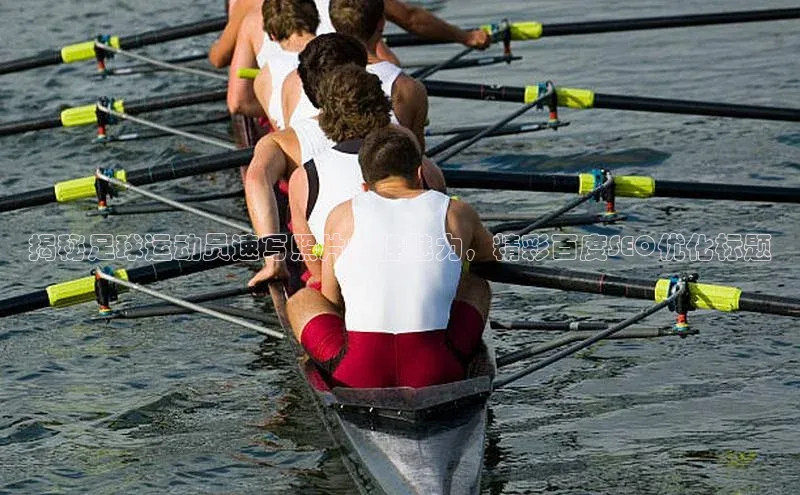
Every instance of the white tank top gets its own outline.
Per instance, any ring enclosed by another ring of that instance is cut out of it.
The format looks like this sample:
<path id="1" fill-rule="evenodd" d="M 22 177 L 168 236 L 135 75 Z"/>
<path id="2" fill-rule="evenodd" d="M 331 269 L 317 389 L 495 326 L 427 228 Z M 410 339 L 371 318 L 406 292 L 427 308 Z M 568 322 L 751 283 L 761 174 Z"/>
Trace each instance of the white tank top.
<path id="1" fill-rule="evenodd" d="M 279 47 L 277 52 L 271 55 L 267 60 L 267 67 L 270 72 L 272 89 L 267 111 L 270 118 L 274 120 L 279 130 L 286 128 L 283 116 L 282 99 L 282 93 L 283 83 L 289 73 L 296 69 L 298 62 L 298 53 L 286 51 Z"/>
<path id="2" fill-rule="evenodd" d="M 435 191 L 427 191 L 412 199 L 386 199 L 371 191 L 358 194 L 352 199 L 353 235 L 334 265 L 335 274 L 340 286 L 346 309 L 345 318 L 347 331 L 364 331 L 394 334 L 447 329 L 451 307 L 460 278 L 462 264 L 446 237 L 446 216 L 450 200 L 448 196 Z"/>
<path id="3" fill-rule="evenodd" d="M 329 0 L 315 0 L 315 2 L 319 17 L 319 24 L 316 33 L 318 35 L 332 33 L 336 31 L 332 24 L 329 12 Z"/>
<path id="4" fill-rule="evenodd" d="M 317 243 L 323 244 L 325 223 L 329 214 L 333 208 L 362 191 L 363 178 L 358 160 L 358 152 L 362 143 L 361 139 L 345 141 L 315 156 L 304 165 L 308 179 L 308 199 L 306 213 L 309 227 Z"/>
<path id="5" fill-rule="evenodd" d="M 383 91 L 390 99 L 392 96 L 392 91 L 393 85 L 398 76 L 402 73 L 402 69 L 388 61 L 383 61 L 372 64 L 368 64 L 366 67 L 367 72 L 371 73 L 377 76 L 381 81 Z"/>
<path id="6" fill-rule="evenodd" d="M 328 138 L 319 126 L 319 122 L 315 119 L 304 119 L 290 125 L 295 132 L 298 141 L 301 155 L 301 163 L 305 163 L 319 154 L 333 147 L 336 143 Z"/>
<path id="7" fill-rule="evenodd" d="M 381 80 L 381 86 L 384 93 L 391 101 L 392 95 L 392 90 L 394 82 L 402 72 L 402 69 L 389 62 L 385 61 L 367 65 L 366 70 L 375 75 Z M 297 121 L 304 119 L 315 117 L 319 114 L 319 110 L 311 103 L 304 91 L 302 91 L 297 104 L 289 120 L 289 125 L 293 125 Z M 399 123 L 393 110 L 389 113 L 391 122 L 397 124 Z"/>
<path id="8" fill-rule="evenodd" d="M 264 39 L 262 43 L 261 48 L 256 56 L 258 68 L 262 68 L 266 65 L 268 60 L 276 51 L 280 50 L 280 45 L 274 41 L 270 39 L 268 34 L 264 33 Z"/>

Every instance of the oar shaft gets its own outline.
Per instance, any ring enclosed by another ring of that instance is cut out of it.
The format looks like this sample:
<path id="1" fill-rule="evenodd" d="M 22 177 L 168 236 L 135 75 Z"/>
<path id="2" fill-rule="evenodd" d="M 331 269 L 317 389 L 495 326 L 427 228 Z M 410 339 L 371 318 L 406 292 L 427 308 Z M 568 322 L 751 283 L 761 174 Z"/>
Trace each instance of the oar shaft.
<path id="1" fill-rule="evenodd" d="M 784 187 L 736 184 L 667 181 L 641 177 L 648 183 L 652 182 L 652 190 L 640 190 L 641 194 L 635 197 L 661 197 L 697 199 L 789 203 L 800 203 L 800 187 Z M 578 193 L 580 189 L 580 176 L 552 174 L 540 174 L 508 171 L 462 170 L 444 167 L 442 171 L 449 186 L 459 188 L 472 188 L 492 190 L 512 190 L 563 193 Z M 624 190 L 625 184 L 638 177 L 631 176 L 618 176 L 616 187 L 618 197 L 634 196 Z"/>
<path id="2" fill-rule="evenodd" d="M 557 92 L 560 106 L 570 108 L 584 109 L 599 108 L 620 110 L 707 116 L 714 116 L 800 122 L 800 109 L 745 105 L 697 101 L 596 93 L 590 90 L 582 89 L 558 88 Z M 492 100 L 508 102 L 527 103 L 536 92 L 533 87 L 496 86 L 458 82 L 425 80 L 423 83 L 426 87 L 429 96 L 433 96 L 479 100 Z"/>
<path id="3" fill-rule="evenodd" d="M 490 281 L 520 285 L 542 287 L 561 290 L 591 293 L 619 297 L 648 300 L 656 300 L 656 295 L 663 294 L 664 280 L 655 281 L 597 273 L 505 263 L 473 263 L 470 268 L 474 273 Z M 764 294 L 748 293 L 732 287 L 690 283 L 690 293 L 692 297 L 692 303 L 704 308 L 726 311 L 743 311 L 786 316 L 800 317 L 800 299 Z"/>
<path id="4" fill-rule="evenodd" d="M 124 36 L 120 37 L 120 47 L 124 49 L 133 49 L 159 43 L 166 42 L 223 30 L 227 22 L 227 17 L 219 17 L 199 22 L 195 22 L 163 29 L 157 29 L 134 35 Z"/>
<path id="5" fill-rule="evenodd" d="M 654 98 L 634 96 L 594 93 L 594 108 L 678 114 L 756 119 L 800 122 L 800 109 L 755 106 L 685 100 Z"/>
<path id="6" fill-rule="evenodd" d="M 641 30 L 649 30 L 673 28 L 741 23 L 773 21 L 800 18 L 800 8 L 779 9 L 713 13 L 626 19 L 566 23 L 546 24 L 542 25 L 542 36 L 557 36 L 580 35 Z"/>
<path id="7" fill-rule="evenodd" d="M 252 158 L 252 148 L 196 157 L 173 160 L 167 163 L 127 172 L 127 181 L 134 185 L 143 185 L 197 175 L 231 169 L 248 164 Z M 78 195 L 81 197 L 58 197 L 59 184 L 58 185 L 4 197 L 0 197 L 0 212 L 10 211 L 57 202 L 64 202 L 92 196 Z M 90 191 L 94 190 L 89 186 Z"/>
<path id="8" fill-rule="evenodd" d="M 119 37 L 120 48 L 127 49 L 133 49 L 157 43 L 165 42 L 208 33 L 223 30 L 227 21 L 225 17 L 211 19 L 162 29 L 153 30 L 135 35 Z M 4 62 L 0 62 L 0 75 L 36 68 L 62 64 L 65 60 L 61 50 L 48 50 L 37 55 Z"/>
<path id="9" fill-rule="evenodd" d="M 140 101 L 124 102 L 124 111 L 131 115 L 198 104 L 224 101 L 227 93 L 225 89 L 196 92 L 192 92 L 145 99 Z M 65 126 L 62 116 L 42 116 L 13 122 L 0 123 L 0 136 L 13 135 L 35 130 L 41 130 Z M 80 124 L 87 124 L 92 122 L 87 121 Z M 70 125 L 81 125 L 79 124 L 66 124 Z"/>
<path id="10" fill-rule="evenodd" d="M 536 22 L 513 22 L 511 26 L 512 40 L 533 40 L 544 37 L 597 34 L 603 33 L 690 27 L 742 23 L 786 20 L 800 18 L 800 8 L 777 9 L 668 16 L 579 22 L 544 24 Z M 447 43 L 446 41 L 426 39 L 409 33 L 399 33 L 385 36 L 384 39 L 389 47 L 418 46 Z M 465 27 L 464 30 L 472 30 L 478 27 Z M 481 27 L 488 30 L 491 25 Z"/>
<path id="11" fill-rule="evenodd" d="M 140 284 L 146 284 L 192 274 L 242 261 L 259 259 L 271 254 L 279 254 L 285 252 L 285 239 L 279 235 L 260 239 L 258 242 L 237 243 L 207 250 L 190 256 L 185 260 L 174 260 L 147 265 L 127 270 L 127 280 Z M 56 284 L 45 289 L 18 296 L 0 300 L 0 317 L 8 316 L 45 308 L 66 306 L 93 300 L 93 293 L 83 291 L 87 285 L 90 290 L 92 281 L 82 279 L 64 284 Z M 72 288 L 66 291 L 57 287 L 71 284 Z M 79 290 L 74 287 L 75 282 L 81 282 Z M 59 300 L 65 291 L 69 297 Z"/>

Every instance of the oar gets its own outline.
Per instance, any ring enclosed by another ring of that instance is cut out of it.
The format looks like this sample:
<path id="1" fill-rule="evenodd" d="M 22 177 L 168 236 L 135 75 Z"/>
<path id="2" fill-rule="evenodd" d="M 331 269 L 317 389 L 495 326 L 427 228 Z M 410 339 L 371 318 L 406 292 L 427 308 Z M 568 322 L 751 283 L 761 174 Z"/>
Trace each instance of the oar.
<path id="1" fill-rule="evenodd" d="M 107 37 L 103 36 L 102 39 L 115 48 L 128 49 L 134 49 L 154 44 L 190 37 L 222 30 L 228 20 L 224 17 L 207 20 L 153 30 L 134 35 L 120 37 L 114 36 Z M 6 74 L 35 68 L 95 59 L 95 39 L 84 42 L 65 46 L 59 50 L 51 50 L 38 55 L 4 62 L 0 62 L 0 74 Z"/>
<path id="2" fill-rule="evenodd" d="M 174 160 L 167 163 L 127 172 L 121 169 L 115 170 L 113 174 L 117 179 L 124 180 L 133 185 L 142 185 L 171 180 L 191 176 L 231 169 L 249 164 L 252 158 L 252 148 L 222 153 Z M 90 176 L 57 183 L 53 186 L 16 194 L 0 198 L 0 212 L 47 204 L 56 202 L 60 203 L 95 197 L 95 176 Z"/>
<path id="3" fill-rule="evenodd" d="M 511 39 L 520 41 L 537 39 L 544 37 L 593 34 L 615 32 L 675 28 L 698 26 L 756 22 L 775 21 L 800 18 L 800 8 L 777 9 L 668 16 L 597 21 L 544 24 L 535 21 L 510 23 Z M 408 33 L 386 35 L 384 39 L 389 47 L 426 45 L 447 43 L 443 41 L 424 39 Z M 488 24 L 479 27 L 488 32 L 492 32 L 496 25 Z"/>
<path id="4" fill-rule="evenodd" d="M 153 290 L 110 273 L 105 273 L 101 267 L 97 267 L 94 271 L 97 277 L 110 282 L 127 289 L 137 291 L 165 301 L 188 310 L 204 314 L 229 323 L 255 331 L 263 335 L 281 339 L 285 338 L 283 334 L 256 324 L 233 315 L 218 311 L 216 309 L 199 305 L 189 301 L 172 296 L 168 294 Z"/>
<path id="5" fill-rule="evenodd" d="M 55 128 L 97 124 L 97 103 L 65 109 L 57 116 L 43 116 L 12 122 L 0 123 L 0 136 L 7 136 L 31 131 Z M 121 100 L 109 99 L 110 104 L 115 111 L 122 112 L 132 115 L 161 110 L 188 106 L 197 104 L 218 102 L 226 100 L 226 89 L 184 93 L 151 98 L 125 103 Z"/>
<path id="6" fill-rule="evenodd" d="M 557 87 L 558 104 L 563 107 L 578 109 L 602 108 L 607 109 L 693 115 L 787 121 L 800 122 L 800 109 L 731 104 L 700 101 L 669 99 L 598 93 L 588 89 L 581 89 Z M 522 87 L 504 86 L 495 86 L 468 83 L 427 80 L 423 82 L 430 96 L 479 100 L 494 100 L 508 102 L 529 103 L 538 98 L 539 84 Z"/>
<path id="7" fill-rule="evenodd" d="M 800 203 L 800 187 L 786 187 L 680 181 L 668 181 L 645 176 L 614 176 L 614 194 L 618 197 L 633 197 L 640 198 L 661 197 L 787 203 Z M 471 188 L 497 190 L 512 190 L 588 194 L 595 186 L 595 174 L 585 173 L 576 175 L 544 174 L 505 171 L 461 170 L 444 167 L 443 172 L 448 186 L 458 188 Z"/>
<path id="8" fill-rule="evenodd" d="M 671 284 L 671 279 L 648 280 L 598 273 L 498 262 L 472 263 L 470 269 L 479 276 L 490 281 L 511 284 L 590 293 L 660 302 L 666 300 Z M 800 299 L 757 293 L 745 292 L 736 287 L 691 282 L 689 285 L 691 309 L 706 309 L 730 312 L 739 311 L 800 317 Z"/>
<path id="9" fill-rule="evenodd" d="M 128 270 L 120 269 L 114 272 L 117 277 L 138 284 L 146 284 L 191 274 L 243 261 L 256 261 L 268 255 L 284 253 L 287 240 L 285 235 L 280 234 L 263 238 L 257 241 L 247 241 L 209 249 L 201 253 L 196 253 L 183 260 L 172 260 L 139 267 Z M 52 285 L 37 291 L 0 300 L 0 317 L 13 315 L 50 307 L 64 307 L 95 300 L 95 275 Z"/>

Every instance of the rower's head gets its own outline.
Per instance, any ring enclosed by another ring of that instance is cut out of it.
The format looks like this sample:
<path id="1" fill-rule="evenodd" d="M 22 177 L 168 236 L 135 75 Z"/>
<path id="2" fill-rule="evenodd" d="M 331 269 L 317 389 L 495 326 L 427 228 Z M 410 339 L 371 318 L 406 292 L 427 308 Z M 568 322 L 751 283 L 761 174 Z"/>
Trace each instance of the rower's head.
<path id="1" fill-rule="evenodd" d="M 422 152 L 415 136 L 410 130 L 394 124 L 387 126 L 372 132 L 366 137 L 359 151 L 359 163 L 365 183 L 365 190 L 375 190 L 376 185 L 387 181 L 400 182 L 405 186 L 414 189 L 421 189 L 423 184 L 422 167 Z"/>
<path id="2" fill-rule="evenodd" d="M 347 64 L 335 68 L 324 74 L 318 88 L 318 98 L 320 106 L 319 125 L 328 138 L 336 142 L 363 138 L 376 129 L 387 126 L 390 122 L 391 103 L 382 90 L 380 78 L 367 72 L 364 67 L 351 64 Z"/>
<path id="3" fill-rule="evenodd" d="M 384 0 L 330 0 L 329 8 L 331 21 L 334 27 L 338 32 L 350 35 L 367 44 L 378 41 L 381 36 L 385 25 L 384 10 Z"/>
<path id="4" fill-rule="evenodd" d="M 333 68 L 347 64 L 354 64 L 361 67 L 367 67 L 367 53 L 363 44 L 351 36 L 335 33 L 321 35 L 310 41 L 299 55 L 299 62 L 297 71 L 308 99 L 314 107 L 319 108 L 317 94 L 320 81 L 325 74 Z"/>
<path id="5" fill-rule="evenodd" d="M 262 13 L 264 30 L 273 41 L 279 42 L 287 39 L 294 34 L 314 34 L 319 24 L 319 15 L 314 0 L 264 0 L 262 7 Z"/>

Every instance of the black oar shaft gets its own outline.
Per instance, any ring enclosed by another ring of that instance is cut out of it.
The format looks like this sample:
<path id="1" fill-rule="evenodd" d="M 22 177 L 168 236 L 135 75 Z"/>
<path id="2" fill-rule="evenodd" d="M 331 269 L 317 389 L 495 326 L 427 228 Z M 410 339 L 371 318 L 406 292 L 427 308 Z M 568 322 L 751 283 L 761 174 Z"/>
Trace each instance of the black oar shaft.
<path id="1" fill-rule="evenodd" d="M 657 113 L 685 114 L 692 115 L 727 117 L 800 122 L 800 109 L 755 106 L 671 99 L 667 99 L 595 93 L 594 98 L 594 108 L 652 112 Z"/>
<path id="2" fill-rule="evenodd" d="M 60 51 L 54 50 L 40 53 L 39 55 L 32 56 L 0 63 L 0 75 L 23 71 L 46 66 L 56 65 L 62 63 L 62 57 Z"/>
<path id="3" fill-rule="evenodd" d="M 145 99 L 138 101 L 124 102 L 124 111 L 129 114 L 134 115 L 154 111 L 176 108 L 198 104 L 224 101 L 226 97 L 226 89 L 192 92 Z M 43 116 L 30 119 L 4 123 L 0 123 L 0 136 L 7 136 L 37 130 L 41 130 L 62 127 L 63 123 L 60 116 Z"/>
<path id="4" fill-rule="evenodd" d="M 558 36 L 596 34 L 600 33 L 673 28 L 740 23 L 773 21 L 800 18 L 800 8 L 787 8 L 783 9 L 762 10 L 670 16 L 582 22 L 547 24 L 542 25 L 542 36 Z"/>
<path id="5" fill-rule="evenodd" d="M 249 242 L 237 243 L 207 250 L 202 253 L 198 253 L 185 260 L 175 260 L 151 264 L 127 270 L 127 277 L 128 281 L 140 284 L 146 284 L 191 274 L 243 261 L 260 259 L 267 255 L 285 252 L 285 238 L 280 235 L 263 238 L 257 242 Z M 57 304 L 51 300 L 47 290 L 43 289 L 35 292 L 0 300 L 0 317 L 4 317 L 44 308 Z"/>
<path id="6" fill-rule="evenodd" d="M 800 8 L 778 9 L 683 15 L 625 19 L 562 23 L 544 24 L 539 25 L 542 31 L 536 36 L 523 36 L 519 39 L 535 39 L 539 37 L 549 37 L 575 35 L 582 35 L 641 30 L 648 30 L 756 22 L 787 20 L 800 18 Z M 399 33 L 385 36 L 385 40 L 388 46 L 392 47 L 409 46 L 418 46 L 447 43 L 446 41 L 426 39 L 409 33 Z M 477 27 L 465 27 L 467 31 Z"/>
<path id="7" fill-rule="evenodd" d="M 501 171 L 465 170 L 442 168 L 443 173 L 448 186 L 456 188 L 466 188 L 532 191 L 566 193 L 577 193 L 579 184 L 578 176 L 560 175 L 535 174 Z"/>
<path id="8" fill-rule="evenodd" d="M 707 116 L 730 117 L 800 122 L 800 109 L 745 105 L 685 100 L 656 98 L 596 93 L 587 90 L 563 89 L 558 89 L 559 105 L 574 108 L 599 108 L 620 110 Z M 496 86 L 458 82 L 425 80 L 423 83 L 426 87 L 429 96 L 524 103 L 526 102 L 526 87 Z M 578 103 L 571 97 L 577 94 L 589 100 Z"/>
<path id="9" fill-rule="evenodd" d="M 655 297 L 658 281 L 647 280 L 597 273 L 505 263 L 473 263 L 470 270 L 485 279 L 496 282 L 580 292 L 654 301 Z M 719 304 L 722 306 L 733 305 L 734 310 L 786 316 L 800 317 L 800 299 L 762 294 L 739 292 L 733 288 L 725 288 L 729 298 Z M 696 291 L 701 285 L 694 285 Z"/>
<path id="10" fill-rule="evenodd" d="M 750 185 L 703 183 L 668 181 L 656 180 L 654 196 L 661 197 L 687 198 L 717 200 L 758 201 L 788 203 L 800 203 L 800 187 L 785 187 Z"/>
<path id="11" fill-rule="evenodd" d="M 166 163 L 127 172 L 127 181 L 134 185 L 143 185 L 185 177 L 231 169 L 248 164 L 252 158 L 252 148 L 196 157 L 177 159 Z M 10 211 L 57 202 L 56 187 L 49 187 L 8 196 L 0 198 L 0 212 Z"/>
<path id="12" fill-rule="evenodd" d="M 120 49 L 133 49 L 157 43 L 165 42 L 208 33 L 223 30 L 227 21 L 225 17 L 220 17 L 199 22 L 195 22 L 183 25 L 154 30 L 134 35 L 119 37 Z M 60 50 L 49 50 L 37 55 L 4 62 L 0 62 L 0 75 L 36 68 L 61 64 L 64 60 Z"/>
<path id="13" fill-rule="evenodd" d="M 227 17 L 219 17 L 212 19 L 166 28 L 153 30 L 135 35 L 124 36 L 120 37 L 120 48 L 125 49 L 134 49 L 149 45 L 181 39 L 204 34 L 223 30 L 227 22 Z"/>

